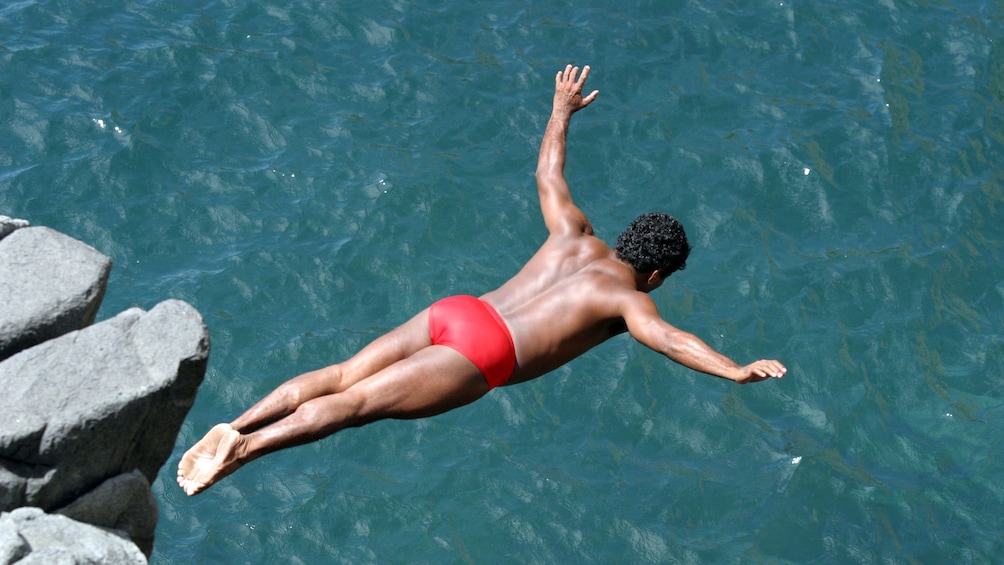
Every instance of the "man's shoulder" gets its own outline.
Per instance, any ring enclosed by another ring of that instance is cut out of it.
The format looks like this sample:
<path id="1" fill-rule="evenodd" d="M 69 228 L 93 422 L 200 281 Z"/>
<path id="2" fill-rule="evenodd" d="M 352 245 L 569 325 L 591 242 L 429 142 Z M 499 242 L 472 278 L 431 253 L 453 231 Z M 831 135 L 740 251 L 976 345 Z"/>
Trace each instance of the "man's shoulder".
<path id="1" fill-rule="evenodd" d="M 637 289 L 634 285 L 633 274 L 620 263 L 612 260 L 598 260 L 591 263 L 580 272 L 582 284 L 578 291 L 581 296 L 587 296 L 588 300 L 603 303 L 619 312 L 627 310 L 642 308 L 649 309 L 654 303 L 649 295 Z"/>
<path id="2" fill-rule="evenodd" d="M 545 242 L 544 246 L 551 247 L 560 247 L 564 248 L 573 247 L 586 247 L 593 250 L 599 250 L 605 252 L 613 251 L 607 243 L 591 232 L 587 233 L 570 229 L 569 231 L 557 233 L 552 232 Z"/>
<path id="3" fill-rule="evenodd" d="M 631 311 L 651 311 L 655 309 L 655 303 L 650 295 L 637 289 L 622 279 L 609 277 L 604 277 L 596 281 L 597 285 L 593 293 L 596 299 L 604 301 L 615 307 L 619 314 L 623 315 Z"/>

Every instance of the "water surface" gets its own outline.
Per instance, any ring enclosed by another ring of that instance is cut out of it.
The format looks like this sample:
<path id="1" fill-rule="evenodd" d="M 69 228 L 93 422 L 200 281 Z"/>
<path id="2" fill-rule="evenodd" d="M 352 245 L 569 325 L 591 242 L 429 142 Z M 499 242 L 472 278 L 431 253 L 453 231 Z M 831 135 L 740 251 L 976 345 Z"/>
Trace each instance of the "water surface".
<path id="1" fill-rule="evenodd" d="M 115 263 L 100 318 L 176 297 L 203 313 L 214 340 L 209 370 L 171 459 L 153 487 L 162 513 L 152 563 L 988 563 L 1004 554 L 1001 448 L 1004 285 L 1001 243 L 1004 54 L 1000 5 L 990 1 L 646 2 L 615 8 L 608 2 L 251 2 L 8 2 L 0 7 L 0 212 L 63 231 L 111 256 Z M 231 419 L 286 378 L 342 359 L 442 295 L 486 292 L 512 275 L 544 238 L 532 175 L 557 70 L 569 62 L 593 66 L 590 85 L 601 97 L 573 120 L 567 174 L 577 201 L 608 242 L 641 211 L 665 210 L 682 219 L 695 248 L 687 267 L 655 295 L 663 317 L 740 361 L 779 357 L 791 370 L 784 380 L 742 387 L 685 370 L 621 336 L 539 381 L 495 391 L 478 403 L 430 420 L 378 424 L 258 460 L 197 498 L 186 498 L 173 483 L 174 466 L 184 450 L 216 422 Z"/>

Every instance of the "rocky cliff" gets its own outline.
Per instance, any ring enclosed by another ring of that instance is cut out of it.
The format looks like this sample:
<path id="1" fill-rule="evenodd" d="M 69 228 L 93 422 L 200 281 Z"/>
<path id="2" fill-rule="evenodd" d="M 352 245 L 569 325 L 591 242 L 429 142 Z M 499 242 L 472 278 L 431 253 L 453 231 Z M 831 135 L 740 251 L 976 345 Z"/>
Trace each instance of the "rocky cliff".
<path id="1" fill-rule="evenodd" d="M 135 307 L 94 325 L 111 267 L 111 260 L 85 244 L 50 229 L 0 216 L 0 545 L 0 563 L 144 563 L 152 550 L 158 511 L 150 486 L 173 450 L 175 439 L 205 373 L 209 351 L 209 334 L 198 311 L 182 301 L 165 300 L 146 312 Z"/>

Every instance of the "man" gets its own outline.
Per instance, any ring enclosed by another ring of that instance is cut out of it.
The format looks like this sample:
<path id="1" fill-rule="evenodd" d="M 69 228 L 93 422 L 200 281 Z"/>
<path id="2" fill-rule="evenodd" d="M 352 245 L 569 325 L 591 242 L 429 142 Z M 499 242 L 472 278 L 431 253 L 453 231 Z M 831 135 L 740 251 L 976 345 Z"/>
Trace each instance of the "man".
<path id="1" fill-rule="evenodd" d="M 646 214 L 639 217 L 618 237 L 616 251 L 595 236 L 589 220 L 574 203 L 563 175 L 568 127 L 573 114 L 597 99 L 598 90 L 583 98 L 582 90 L 590 69 L 568 66 L 557 74 L 552 111 L 540 148 L 536 176 L 541 209 L 549 237 L 518 274 L 497 289 L 477 298 L 465 296 L 445 298 L 362 349 L 347 361 L 293 378 L 279 387 L 230 424 L 218 424 L 181 458 L 177 481 L 189 496 L 200 492 L 248 462 L 267 453 L 320 439 L 341 430 L 387 418 L 406 419 L 432 416 L 471 403 L 498 386 L 515 384 L 534 379 L 572 360 L 593 347 L 625 331 L 641 343 L 694 370 L 744 383 L 782 377 L 787 369 L 777 360 L 760 360 L 743 367 L 715 351 L 698 338 L 663 321 L 649 295 L 673 272 L 683 268 L 690 249 L 681 225 L 667 214 Z"/>

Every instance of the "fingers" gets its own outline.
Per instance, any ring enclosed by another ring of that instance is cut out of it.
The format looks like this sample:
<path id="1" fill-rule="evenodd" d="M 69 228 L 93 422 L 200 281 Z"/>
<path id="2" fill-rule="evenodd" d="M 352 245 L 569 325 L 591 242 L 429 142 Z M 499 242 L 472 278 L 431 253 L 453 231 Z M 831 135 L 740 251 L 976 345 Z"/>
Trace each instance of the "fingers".
<path id="1" fill-rule="evenodd" d="M 562 70 L 557 72 L 556 79 L 556 84 L 559 88 L 566 83 L 569 82 L 569 78 L 573 76 L 578 72 L 578 68 L 573 66 L 569 64 Z"/>
<path id="2" fill-rule="evenodd" d="M 758 363 L 757 372 L 766 378 L 769 377 L 778 378 L 782 378 L 787 371 L 786 366 L 775 360 L 763 360 Z"/>
<path id="3" fill-rule="evenodd" d="M 576 88 L 581 90 L 582 84 L 583 86 L 590 71 L 590 67 L 587 65 L 582 68 L 582 74 L 578 75 L 580 68 L 569 64 L 562 70 L 557 72 L 556 77 L 556 83 L 559 84 L 572 82 Z"/>
<path id="4" fill-rule="evenodd" d="M 775 360 L 760 360 L 751 364 L 746 367 L 749 377 L 744 382 L 759 382 L 771 378 L 781 378 L 787 373 L 787 368 L 782 364 Z"/>

